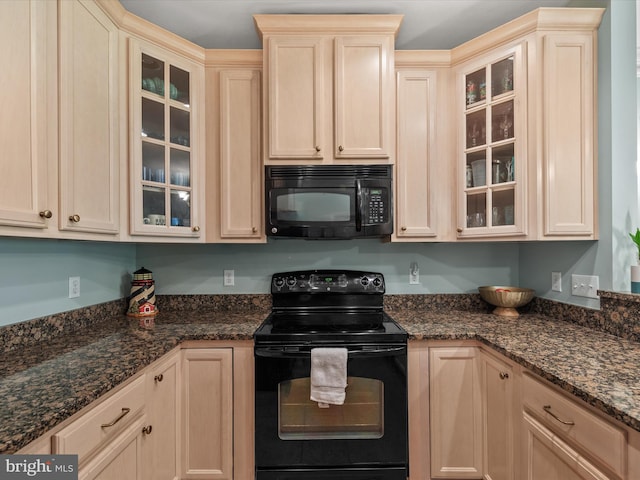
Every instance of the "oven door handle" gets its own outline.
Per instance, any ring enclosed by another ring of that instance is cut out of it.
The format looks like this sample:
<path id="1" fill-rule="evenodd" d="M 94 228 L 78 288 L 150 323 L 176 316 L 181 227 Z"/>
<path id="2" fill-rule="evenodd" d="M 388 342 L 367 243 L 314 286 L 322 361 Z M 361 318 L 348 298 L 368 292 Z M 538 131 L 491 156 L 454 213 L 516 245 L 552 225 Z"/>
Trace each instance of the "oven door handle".
<path id="1" fill-rule="evenodd" d="M 289 347 L 256 347 L 254 350 L 255 355 L 260 357 L 277 358 L 310 358 L 312 346 L 309 350 L 294 350 Z M 348 349 L 348 358 L 374 357 L 389 356 L 397 356 L 405 354 L 407 349 L 406 346 L 385 346 L 362 349 Z"/>

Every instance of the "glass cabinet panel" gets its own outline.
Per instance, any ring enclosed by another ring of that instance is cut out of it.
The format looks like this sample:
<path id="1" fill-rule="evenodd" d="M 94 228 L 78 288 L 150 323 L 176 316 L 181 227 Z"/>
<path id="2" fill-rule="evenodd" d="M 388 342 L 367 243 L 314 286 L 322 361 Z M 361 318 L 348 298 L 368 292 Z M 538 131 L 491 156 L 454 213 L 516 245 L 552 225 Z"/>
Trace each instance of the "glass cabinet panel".
<path id="1" fill-rule="evenodd" d="M 193 223 L 193 209 L 191 203 L 193 195 L 193 160 L 192 141 L 193 123 L 191 103 L 193 77 L 189 71 L 174 64 L 169 55 L 149 53 L 158 50 L 133 43 L 132 50 L 132 71 L 137 78 L 132 83 L 141 86 L 133 92 L 132 108 L 137 109 L 137 115 L 140 140 L 137 166 L 134 170 L 139 177 L 135 180 L 142 189 L 136 188 L 137 193 L 134 224 L 139 233 L 191 235 Z M 197 226 L 192 232 L 198 232 Z"/>
<path id="2" fill-rule="evenodd" d="M 495 227 L 501 228 L 494 233 L 519 233 L 513 227 L 519 224 L 516 214 L 521 194 L 517 182 L 518 176 L 515 168 L 518 161 L 518 139 L 516 133 L 519 127 L 516 112 L 516 100 L 518 91 L 514 82 L 514 67 L 518 53 L 511 53 L 506 56 L 486 63 L 484 68 L 477 68 L 463 74 L 464 88 L 464 109 L 463 113 L 464 129 L 463 167 L 465 176 L 463 183 L 464 207 L 463 228 L 458 231 L 473 235 L 473 231 L 486 236 Z M 486 85 L 492 86 L 487 90 Z"/>

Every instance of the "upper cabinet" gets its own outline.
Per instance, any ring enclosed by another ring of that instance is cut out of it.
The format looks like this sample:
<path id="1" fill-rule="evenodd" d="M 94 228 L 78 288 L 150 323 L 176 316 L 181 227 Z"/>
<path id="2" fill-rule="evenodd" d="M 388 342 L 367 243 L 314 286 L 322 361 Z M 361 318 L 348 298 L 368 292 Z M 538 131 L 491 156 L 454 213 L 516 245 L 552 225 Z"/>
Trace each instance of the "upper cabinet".
<path id="1" fill-rule="evenodd" d="M 452 64 L 456 77 L 455 111 L 458 134 L 457 145 L 458 239 L 486 239 L 556 240 L 565 239 L 597 239 L 597 183 L 596 72 L 597 29 L 604 13 L 604 9 L 543 8 L 534 11 L 452 50 Z"/>
<path id="2" fill-rule="evenodd" d="M 50 173 L 49 167 L 52 163 L 55 174 L 55 157 L 52 151 L 56 147 L 48 142 L 49 138 L 47 134 L 49 113 L 47 108 L 55 94 L 55 69 L 52 76 L 49 67 L 55 68 L 55 39 L 56 5 L 43 0 L 16 0 L 0 2 L 0 57 L 6 68 L 0 69 L 0 83 L 4 92 L 2 109 L 0 113 L 0 169 L 3 173 L 0 177 L 0 225 L 26 227 L 41 230 L 47 227 L 57 209 L 48 197 Z"/>
<path id="3" fill-rule="evenodd" d="M 454 240 L 455 236 L 453 229 L 454 191 L 450 186 L 454 181 L 451 159 L 454 154 L 452 120 L 446 101 L 452 94 L 448 52 L 397 51 L 396 56 L 396 130 L 395 227 L 392 241 L 420 242 Z"/>
<path id="4" fill-rule="evenodd" d="M 0 25 L 4 41 L 0 50 L 0 57 L 5 65 L 12 65 L 0 74 L 0 82 L 7 93 L 0 119 L 0 146 L 3 152 L 0 167 L 5 173 L 0 180 L 0 233 L 9 235 L 108 240 L 119 240 L 119 158 L 118 28 L 94 1 L 80 0 L 53 2 L 42 0 L 0 2 Z"/>
<path id="5" fill-rule="evenodd" d="M 119 107 L 118 84 L 119 78 L 118 29 L 102 10 L 92 1 L 59 1 L 59 153 L 59 189 L 60 205 L 59 228 L 63 230 L 87 232 L 115 235 L 119 232 L 119 148 L 118 127 Z"/>
<path id="6" fill-rule="evenodd" d="M 201 202 L 204 168 L 204 153 L 201 147 L 204 137 L 202 131 L 204 124 L 200 117 L 203 100 L 204 70 L 203 66 L 141 40 L 129 38 L 130 70 L 130 171 L 131 185 L 130 226 L 132 235 L 168 236 L 198 239 L 201 234 Z"/>
<path id="7" fill-rule="evenodd" d="M 206 108 L 207 168 L 206 174 L 207 220 L 207 241 L 224 242 L 262 243 L 266 241 L 264 225 L 263 193 L 264 189 L 261 135 L 261 94 L 262 52 L 258 50 L 231 51 L 211 50 L 207 52 L 205 71 L 207 102 Z"/>
<path id="8" fill-rule="evenodd" d="M 403 16 L 394 15 L 253 15 L 264 46 L 264 102 L 264 163 L 311 163 L 358 162 L 392 163 L 394 159 L 394 39 Z"/>
<path id="9" fill-rule="evenodd" d="M 457 83 L 456 98 L 460 114 L 458 143 L 461 148 L 461 158 L 458 178 L 460 195 L 459 200 L 459 215 L 463 220 L 458 229 L 459 237 L 474 236 L 523 235 L 526 231 L 526 216 L 524 206 L 524 181 L 526 177 L 526 97 L 527 91 L 526 70 L 523 55 L 524 45 L 519 44 L 513 47 L 497 50 L 459 66 L 456 70 Z"/>

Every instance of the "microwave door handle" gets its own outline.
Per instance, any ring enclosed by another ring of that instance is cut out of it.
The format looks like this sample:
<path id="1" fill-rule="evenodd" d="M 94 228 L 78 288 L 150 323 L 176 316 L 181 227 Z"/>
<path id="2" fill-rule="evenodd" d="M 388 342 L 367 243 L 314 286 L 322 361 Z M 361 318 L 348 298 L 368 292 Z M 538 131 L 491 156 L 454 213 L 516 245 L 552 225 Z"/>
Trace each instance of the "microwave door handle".
<path id="1" fill-rule="evenodd" d="M 355 226 L 358 232 L 362 230 L 363 203 L 361 182 L 360 179 L 356 179 L 356 204 L 355 221 L 356 225 Z"/>

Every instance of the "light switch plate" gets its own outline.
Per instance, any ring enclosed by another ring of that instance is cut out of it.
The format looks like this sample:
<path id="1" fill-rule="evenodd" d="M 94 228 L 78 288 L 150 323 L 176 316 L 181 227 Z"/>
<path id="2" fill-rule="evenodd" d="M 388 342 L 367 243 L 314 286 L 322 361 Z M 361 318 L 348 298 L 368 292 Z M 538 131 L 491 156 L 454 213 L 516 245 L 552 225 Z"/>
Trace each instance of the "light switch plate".
<path id="1" fill-rule="evenodd" d="M 579 275 L 575 275 L 575 273 L 572 277 L 572 295 L 598 299 L 597 291 L 599 288 L 599 276 Z"/>

